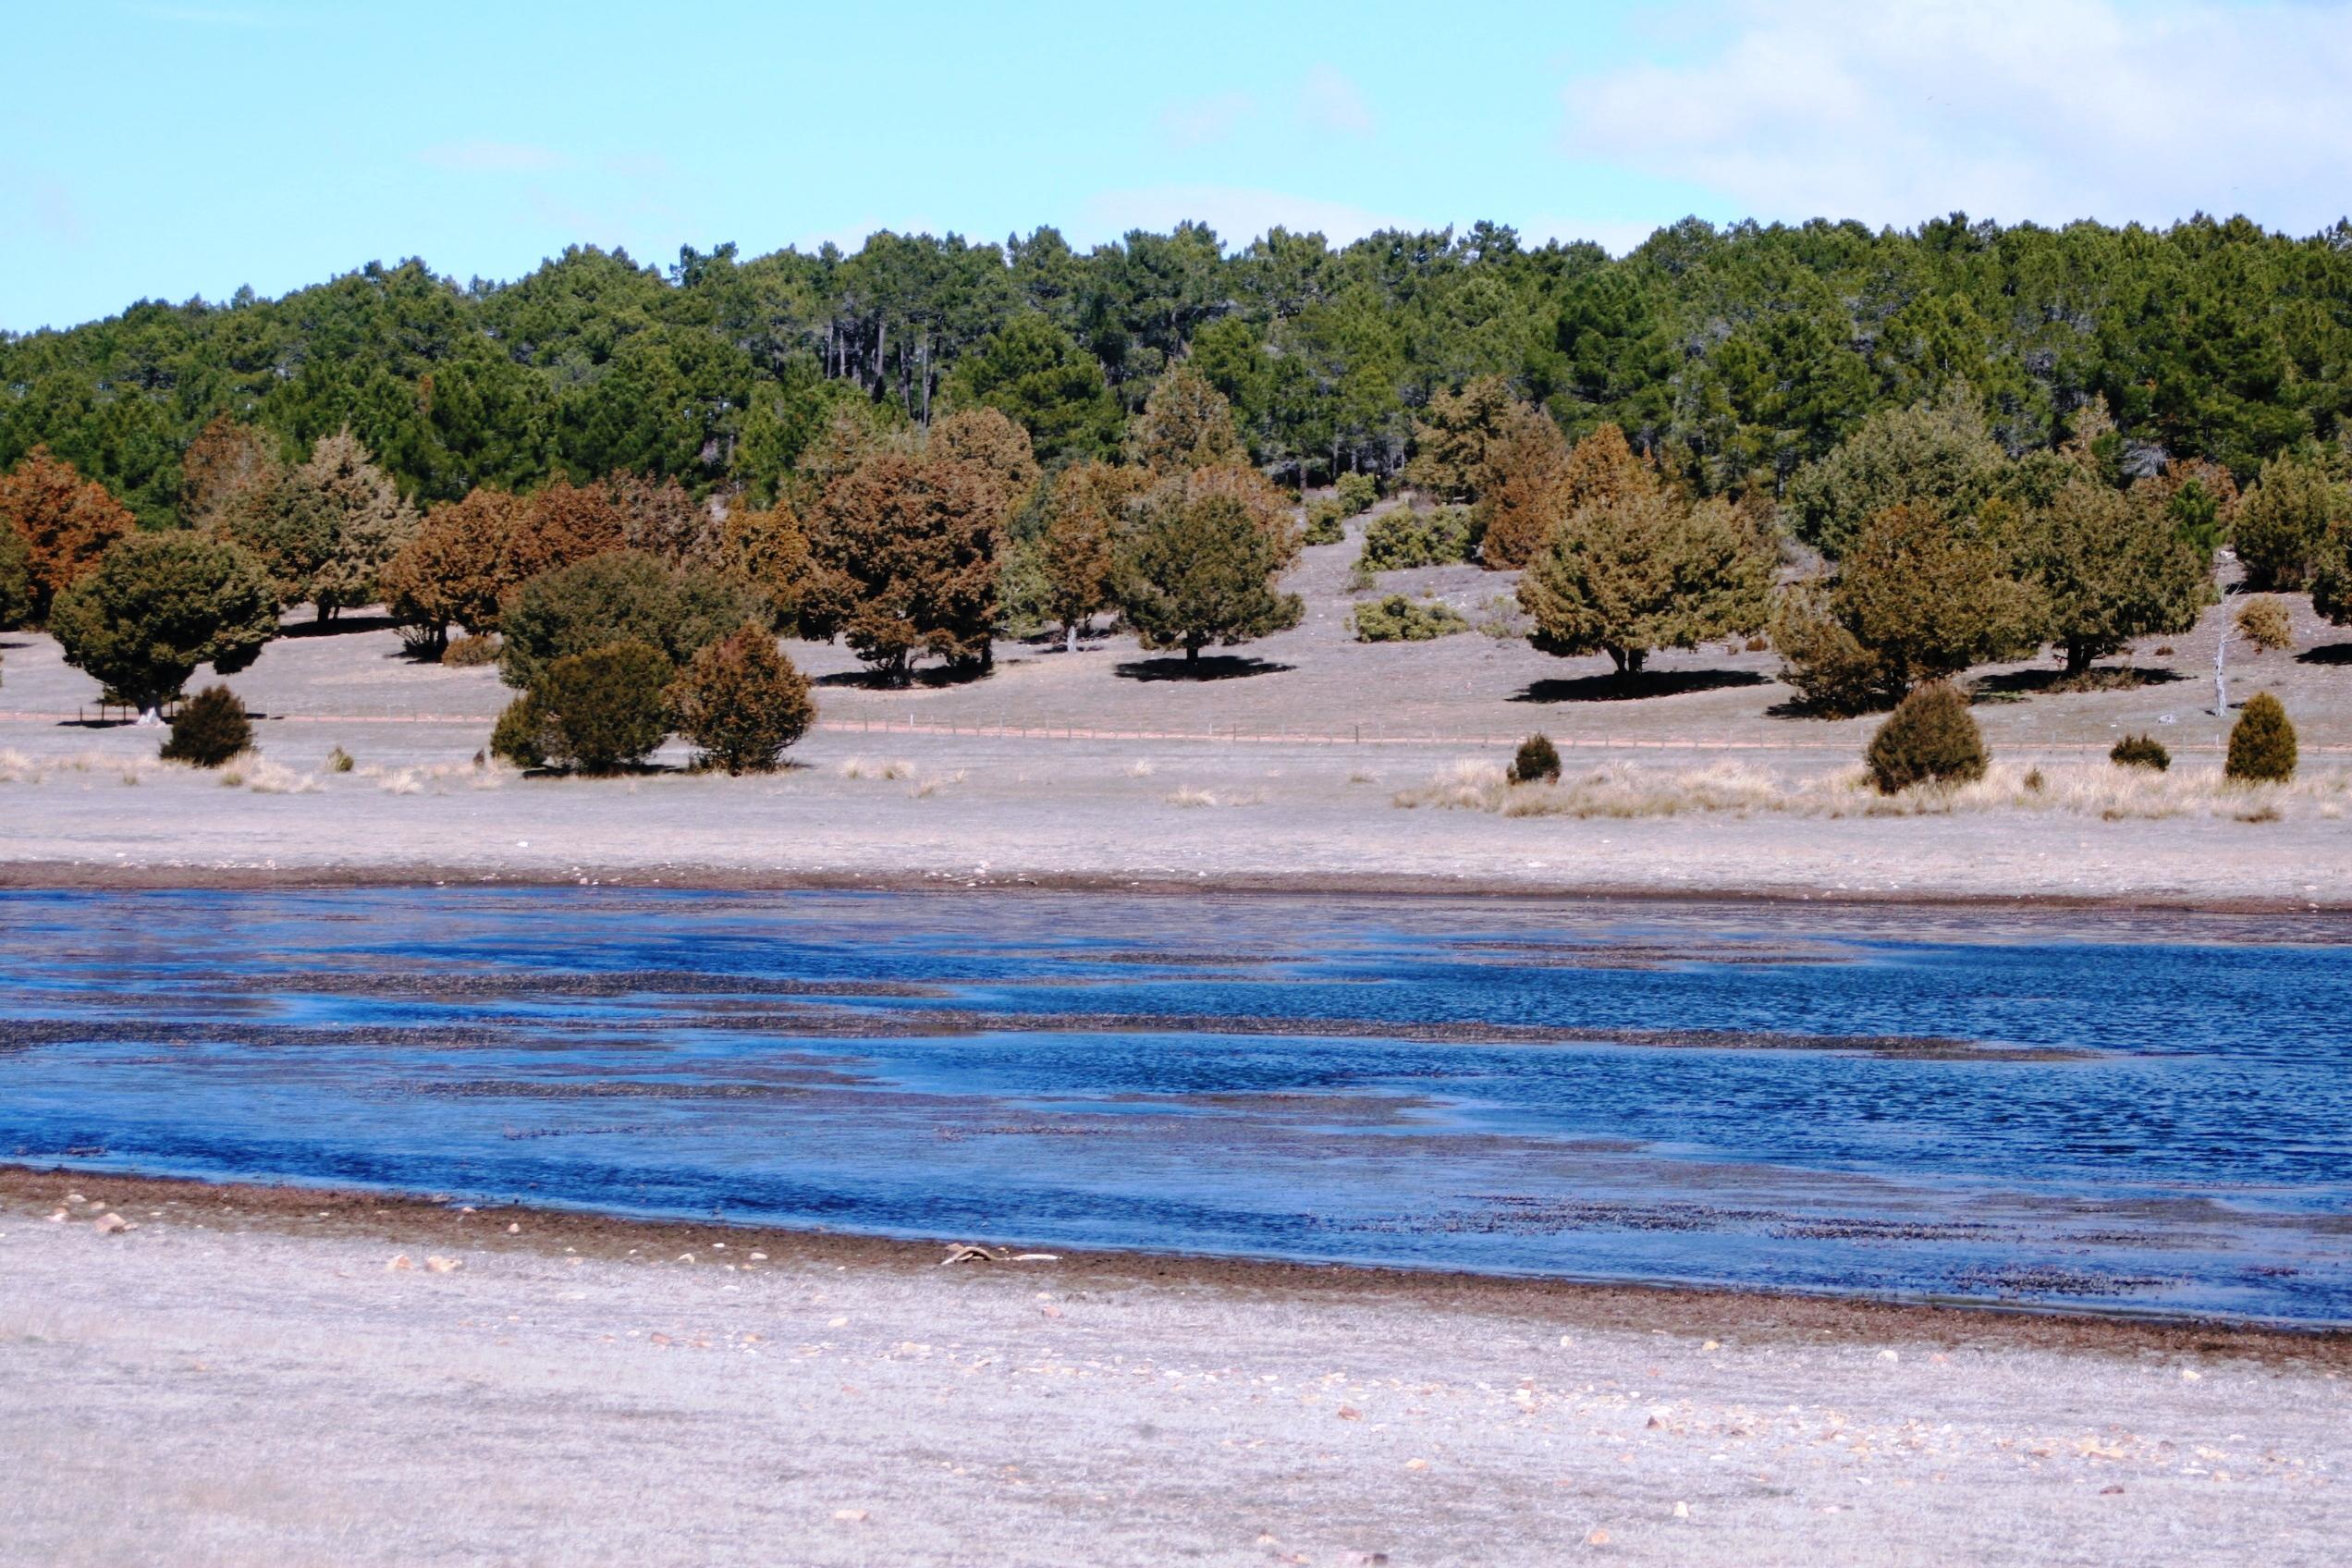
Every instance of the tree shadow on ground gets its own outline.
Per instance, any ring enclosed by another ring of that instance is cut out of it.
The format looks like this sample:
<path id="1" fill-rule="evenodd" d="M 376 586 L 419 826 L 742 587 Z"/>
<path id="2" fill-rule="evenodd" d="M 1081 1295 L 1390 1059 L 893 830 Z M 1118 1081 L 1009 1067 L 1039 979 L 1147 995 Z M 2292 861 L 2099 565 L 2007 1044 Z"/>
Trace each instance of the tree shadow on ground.
<path id="1" fill-rule="evenodd" d="M 2301 664 L 2327 667 L 2352 665 L 2352 642 L 2313 647 L 2296 655 L 2296 661 Z"/>
<path id="2" fill-rule="evenodd" d="M 323 621 L 315 619 L 280 624 L 279 637 L 289 639 L 304 639 L 364 633 L 394 629 L 398 624 L 389 614 L 342 615 L 332 620 Z"/>
<path id="3" fill-rule="evenodd" d="M 23 650 L 32 646 L 31 643 L 8 640 L 0 640 L 0 652 Z"/>
<path id="4" fill-rule="evenodd" d="M 1121 679 L 1142 681 L 1208 681 L 1244 678 L 1285 672 L 1296 668 L 1292 665 L 1240 655 L 1207 655 L 1192 662 L 1180 656 L 1127 661 L 1115 667 L 1115 674 Z"/>
<path id="5" fill-rule="evenodd" d="M 1617 673 L 1570 679 L 1548 679 L 1533 682 L 1512 699 L 1515 702 L 1537 704 L 1625 702 L 1729 689 L 1749 688 L 1770 683 L 1770 677 L 1752 670 L 1705 669 L 1682 671 L 1648 670 L 1633 674 Z"/>
<path id="6" fill-rule="evenodd" d="M 1970 686 L 1972 699 L 1978 701 L 1996 701 L 2030 695 L 2113 691 L 2127 691 L 2182 682 L 2189 678 L 2178 671 L 2163 668 L 2095 667 L 2079 676 L 2070 677 L 2061 668 L 2034 668 L 2002 672 L 1978 678 Z"/>
<path id="7" fill-rule="evenodd" d="M 812 684 L 823 687 L 882 692 L 945 689 L 967 685 L 987 678 L 993 671 L 978 665 L 925 667 L 911 671 L 903 682 L 894 681 L 882 671 L 864 669 L 832 672 L 814 678 Z"/>

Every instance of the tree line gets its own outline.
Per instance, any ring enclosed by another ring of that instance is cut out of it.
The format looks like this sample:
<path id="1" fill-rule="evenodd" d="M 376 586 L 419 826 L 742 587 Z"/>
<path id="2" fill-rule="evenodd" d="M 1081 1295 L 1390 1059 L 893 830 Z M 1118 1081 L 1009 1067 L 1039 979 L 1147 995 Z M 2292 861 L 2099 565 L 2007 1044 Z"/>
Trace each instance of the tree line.
<path id="1" fill-rule="evenodd" d="M 1154 386 L 1173 363 L 1189 362 L 1230 403 L 1248 459 L 1296 488 L 1354 472 L 1391 479 L 1415 456 L 1415 427 L 1439 398 L 1492 375 L 1576 440 L 1607 423 L 1684 487 L 1707 496 L 1781 491 L 1873 415 L 1973 388 L 1992 437 L 2012 456 L 2057 446 L 2077 409 L 2101 398 L 2136 477 L 2189 459 L 2225 467 L 2241 485 L 2279 452 L 2335 436 L 2352 395 L 2352 227 L 2301 239 L 2201 216 L 2166 228 L 1999 226 L 1956 214 L 1897 232 L 1850 223 L 1673 225 L 1619 259 L 1588 243 L 1525 245 L 1509 227 L 1377 234 L 1341 248 L 1280 228 L 1235 250 L 1198 224 L 1078 251 L 1049 227 L 998 244 L 878 232 L 854 253 L 685 249 L 667 269 L 579 247 L 508 285 L 439 277 L 420 261 L 368 267 L 276 300 L 139 303 L 100 323 L 0 337 L 0 469 L 42 446 L 108 488 L 150 528 L 176 521 L 191 442 L 221 412 L 264 434 L 276 461 L 300 462 L 318 439 L 349 429 L 414 507 L 625 472 L 765 503 L 785 487 L 842 405 L 918 430 L 956 410 L 990 406 L 1023 426 L 1045 468 L 1118 457 Z"/>

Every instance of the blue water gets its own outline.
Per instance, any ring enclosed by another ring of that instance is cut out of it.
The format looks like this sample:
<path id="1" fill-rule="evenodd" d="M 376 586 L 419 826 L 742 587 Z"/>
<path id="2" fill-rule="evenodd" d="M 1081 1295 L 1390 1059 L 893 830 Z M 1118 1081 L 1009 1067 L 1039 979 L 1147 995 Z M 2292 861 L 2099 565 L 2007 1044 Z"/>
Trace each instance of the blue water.
<path id="1" fill-rule="evenodd" d="M 2352 931 L 2327 922 L 1460 900 L 893 893 L 725 894 L 537 888 L 271 893 L 0 893 L 0 1158 L 97 1170 L 344 1184 L 879 1232 L 2352 1324 Z"/>

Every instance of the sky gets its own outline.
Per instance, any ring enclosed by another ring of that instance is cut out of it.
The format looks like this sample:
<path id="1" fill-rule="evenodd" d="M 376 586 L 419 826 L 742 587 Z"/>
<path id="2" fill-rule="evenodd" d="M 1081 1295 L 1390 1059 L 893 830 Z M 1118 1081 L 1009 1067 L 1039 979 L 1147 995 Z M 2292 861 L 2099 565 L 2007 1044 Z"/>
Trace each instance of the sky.
<path id="1" fill-rule="evenodd" d="M 1507 223 L 1530 239 L 1592 239 L 1619 252 L 1675 220 L 1848 218 L 1904 227 L 1956 210 L 2005 221 L 2170 222 L 2201 210 L 2309 235 L 2352 211 L 2352 0 L 1690 0 L 1663 4 L 1204 1 L 1147 6 L 897 0 L 896 5 L 405 0 L 398 6 L 251 0 L 0 0 L 11 68 L 0 102 L 0 329 L 21 331 L 111 315 L 137 300 L 283 293 L 368 263 L 416 257 L 456 278 L 512 279 L 571 243 L 596 243 L 667 265 L 683 246 L 855 246 L 876 227 L 998 239 L 1050 223 L 1081 247 L 1194 217 L 1237 247 L 1275 224 L 1346 241 L 1380 227 Z"/>

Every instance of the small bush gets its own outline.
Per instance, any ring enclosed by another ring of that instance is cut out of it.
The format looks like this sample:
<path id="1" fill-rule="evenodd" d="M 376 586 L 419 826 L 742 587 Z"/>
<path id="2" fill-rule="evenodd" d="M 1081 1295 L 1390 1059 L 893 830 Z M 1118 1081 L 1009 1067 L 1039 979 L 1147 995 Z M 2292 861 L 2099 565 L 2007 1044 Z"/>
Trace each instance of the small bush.
<path id="1" fill-rule="evenodd" d="M 783 751 L 802 737 L 815 716 L 808 681 L 777 648 L 774 636 L 763 626 L 748 626 L 700 651 L 669 692 L 680 731 L 699 750 L 701 765 L 723 769 L 730 775 L 774 770 Z"/>
<path id="2" fill-rule="evenodd" d="M 2258 651 L 2276 651 L 2290 647 L 2293 643 L 2292 623 L 2285 606 L 2275 597 L 2261 595 L 2248 600 L 2237 612 L 2234 621 L 2237 630 Z"/>
<path id="3" fill-rule="evenodd" d="M 1461 562 L 1471 557 L 1476 546 L 1476 532 L 1468 510 L 1450 506 L 1421 513 L 1402 506 L 1369 523 L 1365 531 L 1362 562 L 1372 570 L 1391 570 Z"/>
<path id="4" fill-rule="evenodd" d="M 1469 624 L 1462 615 L 1441 601 L 1415 602 L 1401 594 L 1391 594 L 1376 603 L 1357 606 L 1351 616 L 1355 640 L 1366 643 L 1432 640 L 1469 631 Z"/>
<path id="5" fill-rule="evenodd" d="M 2257 694 L 2246 704 L 2229 739 L 2225 774 L 2231 779 L 2248 782 L 2286 782 L 2293 778 L 2298 762 L 2296 731 L 2278 699 L 2267 692 Z"/>
<path id="6" fill-rule="evenodd" d="M 500 643 L 494 634 L 462 635 L 450 640 L 441 653 L 440 663 L 448 667 L 472 668 L 496 663 L 500 655 Z"/>
<path id="7" fill-rule="evenodd" d="M 547 748 L 549 758 L 590 774 L 609 774 L 639 763 L 659 747 L 671 728 L 666 692 L 675 668 L 663 651 L 632 640 L 553 659 L 532 688 L 555 744 Z"/>
<path id="8" fill-rule="evenodd" d="M 551 741 L 546 717 L 533 695 L 527 692 L 512 700 L 498 716 L 487 748 L 491 755 L 527 770 L 547 766 Z"/>
<path id="9" fill-rule="evenodd" d="M 1871 739 L 1865 756 L 1874 783 L 1881 794 L 1892 795 L 1920 782 L 1972 782 L 1986 776 L 1988 757 L 1981 732 L 1969 710 L 1966 699 L 1948 682 L 1923 684 L 1906 696 Z"/>
<path id="10" fill-rule="evenodd" d="M 1336 500 L 1318 500 L 1308 507 L 1304 539 L 1305 545 L 1323 545 L 1340 543 L 1344 537 L 1343 519 L 1345 514 Z"/>
<path id="11" fill-rule="evenodd" d="M 2149 734 L 2126 735 L 2116 741 L 2110 753 L 2110 762 L 2121 766 L 2144 768 L 2161 772 L 2169 770 L 2170 759 L 2168 749 Z"/>
<path id="12" fill-rule="evenodd" d="M 2037 794 L 2042 793 L 2046 787 L 2046 780 L 2040 769 L 2037 766 L 2029 769 L 2021 781 L 2023 789 L 2028 793 Z"/>
<path id="13" fill-rule="evenodd" d="M 1519 746 L 1506 776 L 1509 782 L 1514 785 L 1541 781 L 1556 783 L 1561 777 L 1562 764 L 1556 746 L 1544 734 L 1537 733 L 1524 740 Z"/>
<path id="14" fill-rule="evenodd" d="M 355 764 L 351 755 L 338 744 L 331 749 L 326 760 L 326 766 L 329 771 L 339 774 L 346 774 L 353 771 Z"/>
<path id="15" fill-rule="evenodd" d="M 242 703 L 227 686 L 217 684 L 206 688 L 180 706 L 159 753 L 165 760 L 188 763 L 202 767 L 218 767 L 251 747 L 251 726 Z"/>
<path id="16" fill-rule="evenodd" d="M 1378 498 L 1378 485 L 1373 476 L 1357 471 L 1340 475 L 1334 485 L 1334 498 L 1342 509 L 1342 516 L 1354 516 L 1367 510 Z"/>

